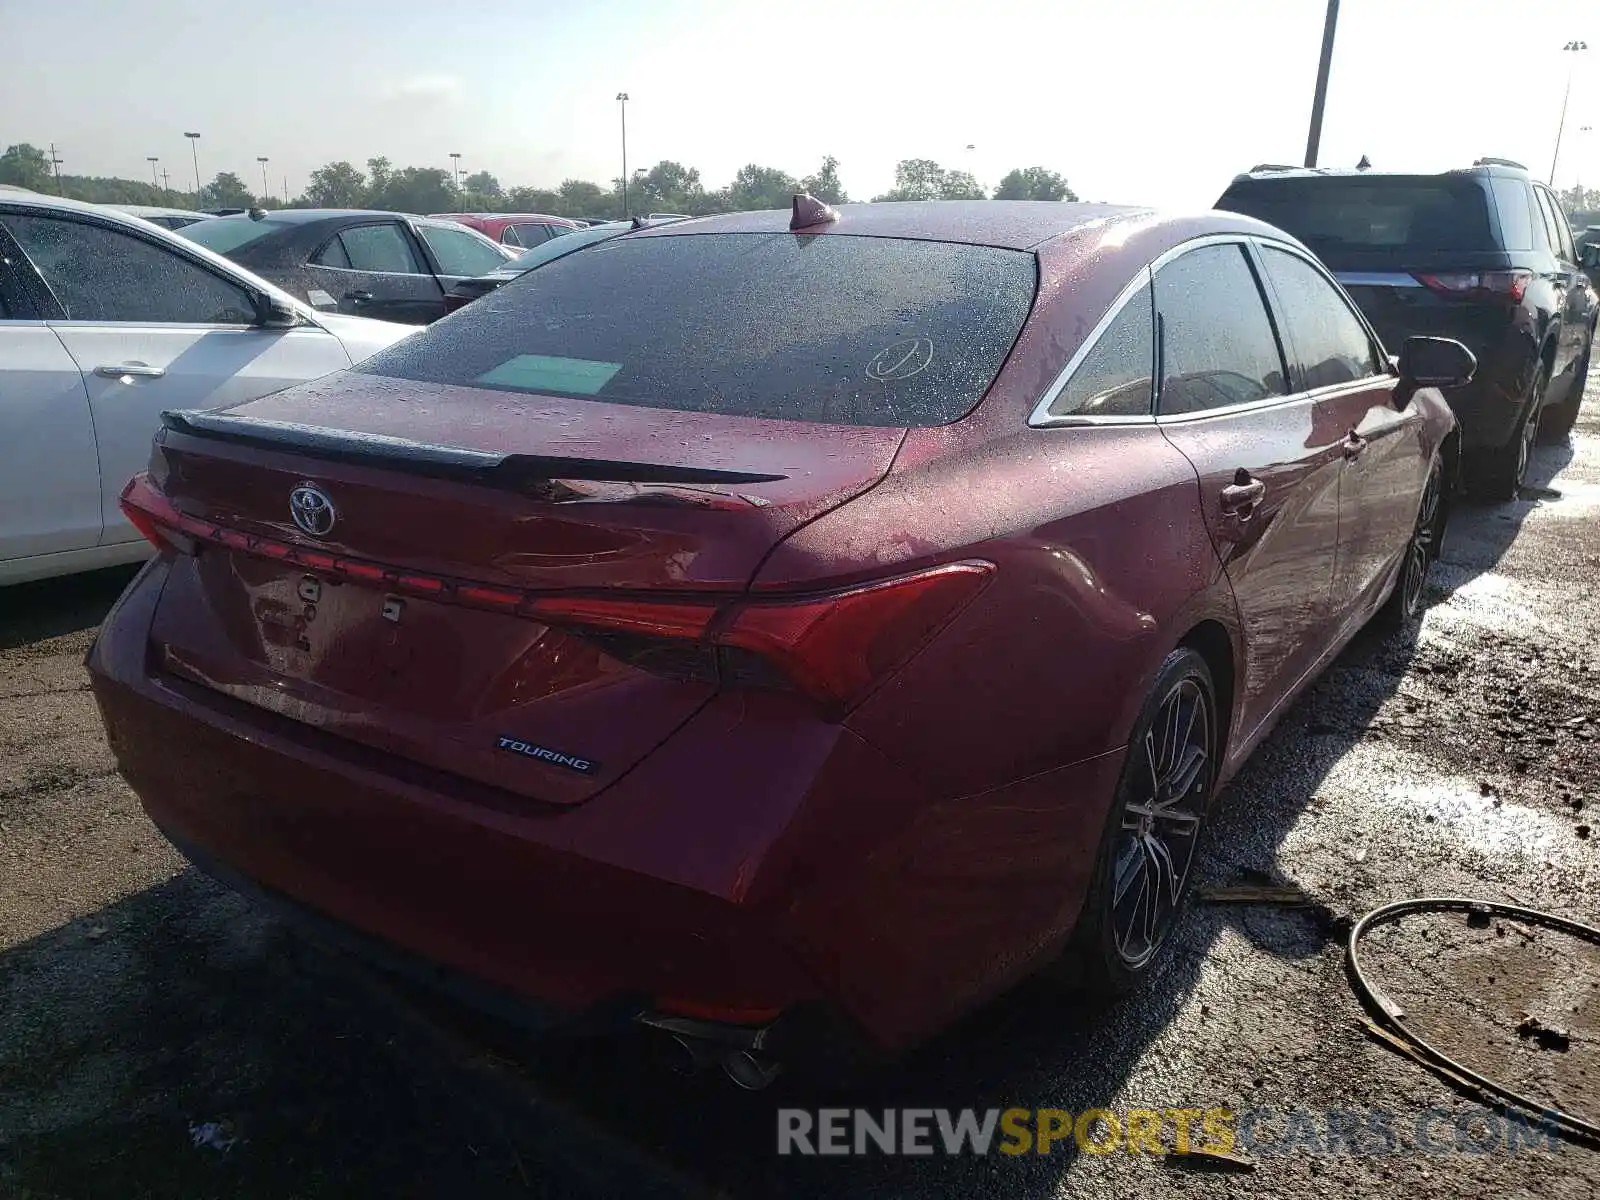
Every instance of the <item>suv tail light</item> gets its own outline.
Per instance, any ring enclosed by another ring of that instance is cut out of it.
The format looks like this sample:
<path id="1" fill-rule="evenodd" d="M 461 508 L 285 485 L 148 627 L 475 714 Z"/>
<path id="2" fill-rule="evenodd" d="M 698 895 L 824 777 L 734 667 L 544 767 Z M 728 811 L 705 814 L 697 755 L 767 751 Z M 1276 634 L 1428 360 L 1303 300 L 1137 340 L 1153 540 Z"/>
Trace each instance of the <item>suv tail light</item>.
<path id="1" fill-rule="evenodd" d="M 848 709 L 883 678 L 906 662 L 988 584 L 996 566 L 985 560 L 959 561 L 836 591 L 805 596 L 563 595 L 409 571 L 223 527 L 183 513 L 141 473 L 125 487 L 119 502 L 129 521 L 160 550 L 189 553 L 206 544 L 278 561 L 359 584 L 507 614 L 562 627 L 597 642 L 609 655 L 659 673 L 705 677 L 745 686 L 791 685 L 821 703 L 833 715 Z"/>
<path id="2" fill-rule="evenodd" d="M 1520 303 L 1533 277 L 1533 272 L 1524 270 L 1451 272 L 1418 274 L 1414 277 L 1435 293 L 1466 299 L 1501 299 L 1511 303 Z"/>

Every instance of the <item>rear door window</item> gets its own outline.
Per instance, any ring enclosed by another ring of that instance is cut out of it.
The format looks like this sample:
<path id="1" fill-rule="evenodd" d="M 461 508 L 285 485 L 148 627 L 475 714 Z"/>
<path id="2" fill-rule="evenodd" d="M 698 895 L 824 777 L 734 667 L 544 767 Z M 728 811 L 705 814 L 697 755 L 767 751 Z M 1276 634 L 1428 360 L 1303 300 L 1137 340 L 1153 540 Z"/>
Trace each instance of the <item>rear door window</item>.
<path id="1" fill-rule="evenodd" d="M 1262 400 L 1286 394 L 1286 378 L 1280 350 L 1258 284 L 1240 244 L 1221 244 L 1196 248 L 1162 267 L 1154 278 L 1154 300 L 1159 317 L 1161 377 L 1158 410 L 1163 415 L 1185 414 Z"/>
<path id="2" fill-rule="evenodd" d="M 1080 415 L 1147 415 L 1151 410 L 1154 356 L 1154 321 L 1150 288 L 1147 283 L 1125 304 L 1076 369 L 1049 409 L 1051 416 Z"/>
<path id="3" fill-rule="evenodd" d="M 626 235 L 554 260 L 473 304 L 474 320 L 428 329 L 363 362 L 365 373 L 450 384 L 587 397 L 612 403 L 766 418 L 875 426 L 936 425 L 959 419 L 976 405 L 997 375 L 1033 304 L 1038 274 L 1032 253 L 984 246 L 843 235 L 798 236 L 783 234 Z"/>
<path id="4" fill-rule="evenodd" d="M 492 271 L 505 264 L 507 259 L 482 237 L 460 228 L 449 228 L 432 225 L 420 225 L 419 231 L 437 260 L 442 274 L 453 276 L 473 277 Z"/>
<path id="5" fill-rule="evenodd" d="M 1532 215 L 1530 210 L 1531 188 L 1520 179 L 1497 176 L 1490 178 L 1501 229 L 1503 249 L 1511 250 L 1528 250 L 1534 248 Z"/>
<path id="6" fill-rule="evenodd" d="M 1365 327 L 1333 285 L 1302 257 L 1267 245 L 1261 249 L 1286 328 L 1285 349 L 1291 351 L 1295 391 L 1308 390 L 1368 378 L 1382 369 Z"/>
<path id="7" fill-rule="evenodd" d="M 353 270 L 378 273 L 421 274 L 428 273 L 419 261 L 403 228 L 398 223 L 389 222 L 342 229 L 339 238 Z"/>
<path id="8" fill-rule="evenodd" d="M 51 216 L 9 215 L 3 218 L 6 228 L 28 256 L 65 311 L 67 320 L 149 324 L 169 323 L 247 325 L 258 319 L 252 298 L 246 289 L 181 256 L 172 250 L 119 230 L 86 222 Z"/>
<path id="9" fill-rule="evenodd" d="M 311 260 L 314 265 L 324 266 L 342 269 L 351 269 L 351 261 L 339 236 L 335 235 Z"/>
<path id="10" fill-rule="evenodd" d="M 513 227 L 520 245 L 530 248 L 537 246 L 548 240 L 551 235 L 551 228 L 545 225 L 534 223 L 523 223 Z"/>
<path id="11" fill-rule="evenodd" d="M 1576 262 L 1576 252 L 1571 233 L 1570 225 L 1556 198 L 1546 188 L 1536 187 L 1535 191 L 1545 212 L 1551 239 L 1552 252 L 1568 263 Z"/>

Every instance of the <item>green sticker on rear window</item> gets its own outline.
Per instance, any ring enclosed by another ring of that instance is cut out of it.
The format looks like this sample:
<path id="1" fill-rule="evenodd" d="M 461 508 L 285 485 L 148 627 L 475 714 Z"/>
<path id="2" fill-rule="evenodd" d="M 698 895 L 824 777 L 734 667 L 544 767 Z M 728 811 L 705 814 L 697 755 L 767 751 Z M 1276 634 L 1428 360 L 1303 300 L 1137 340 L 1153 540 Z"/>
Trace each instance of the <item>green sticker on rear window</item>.
<path id="1" fill-rule="evenodd" d="M 599 392 L 621 368 L 623 364 L 569 358 L 534 355 L 519 355 L 477 377 L 476 382 L 487 385 L 539 392 L 554 392 L 584 395 L 593 395 Z"/>

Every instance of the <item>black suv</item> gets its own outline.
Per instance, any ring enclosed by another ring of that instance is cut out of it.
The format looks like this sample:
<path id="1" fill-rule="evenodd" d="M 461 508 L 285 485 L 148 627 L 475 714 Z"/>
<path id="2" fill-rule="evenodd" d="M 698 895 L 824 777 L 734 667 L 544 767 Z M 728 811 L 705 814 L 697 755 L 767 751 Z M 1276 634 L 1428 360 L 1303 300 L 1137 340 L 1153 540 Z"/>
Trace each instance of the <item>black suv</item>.
<path id="1" fill-rule="evenodd" d="M 1472 385 L 1447 394 L 1461 427 L 1464 483 L 1484 498 L 1511 499 L 1522 484 L 1535 437 L 1564 438 L 1576 420 L 1589 365 L 1600 303 L 1588 274 L 1600 277 L 1600 245 L 1578 250 L 1566 217 L 1553 193 L 1518 164 L 1483 158 L 1471 168 L 1430 175 L 1385 174 L 1369 170 L 1260 168 L 1236 178 L 1216 206 L 1262 219 L 1301 239 L 1332 270 L 1390 347 L 1416 334 L 1459 339 L 1476 354 L 1479 366 Z"/>

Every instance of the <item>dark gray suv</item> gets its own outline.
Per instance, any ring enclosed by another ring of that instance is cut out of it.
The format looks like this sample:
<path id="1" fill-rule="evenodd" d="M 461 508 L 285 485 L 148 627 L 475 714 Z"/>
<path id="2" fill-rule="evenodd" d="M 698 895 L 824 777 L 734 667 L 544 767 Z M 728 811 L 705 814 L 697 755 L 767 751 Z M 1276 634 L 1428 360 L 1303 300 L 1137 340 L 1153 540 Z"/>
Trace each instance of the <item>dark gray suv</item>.
<path id="1" fill-rule="evenodd" d="M 1236 178 L 1216 206 L 1267 221 L 1300 239 L 1324 261 L 1367 315 L 1388 347 L 1398 347 L 1415 334 L 1459 339 L 1476 354 L 1479 366 L 1472 385 L 1447 394 L 1462 430 L 1464 483 L 1484 498 L 1511 499 L 1522 484 L 1535 437 L 1564 438 L 1576 420 L 1590 360 L 1600 302 L 1590 277 L 1600 278 L 1600 246 L 1578 248 L 1556 196 L 1518 164 L 1484 158 L 1470 168 L 1426 175 L 1335 169 L 1261 168 Z"/>

